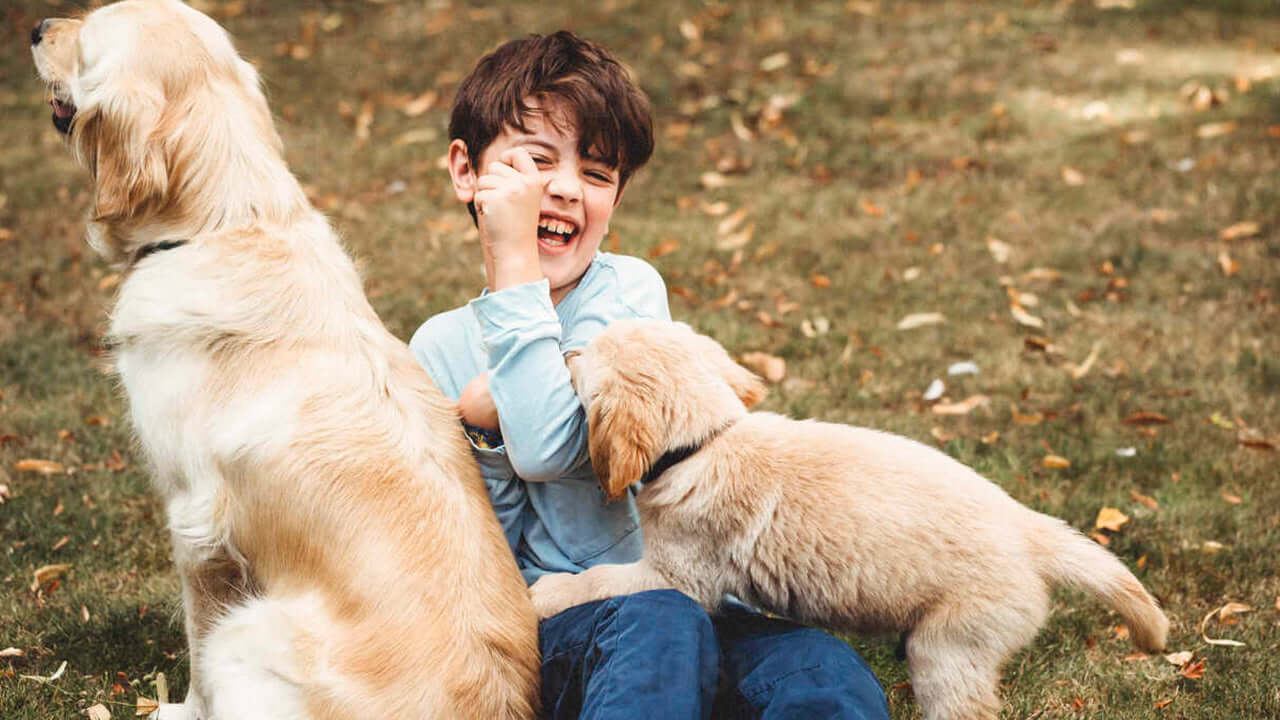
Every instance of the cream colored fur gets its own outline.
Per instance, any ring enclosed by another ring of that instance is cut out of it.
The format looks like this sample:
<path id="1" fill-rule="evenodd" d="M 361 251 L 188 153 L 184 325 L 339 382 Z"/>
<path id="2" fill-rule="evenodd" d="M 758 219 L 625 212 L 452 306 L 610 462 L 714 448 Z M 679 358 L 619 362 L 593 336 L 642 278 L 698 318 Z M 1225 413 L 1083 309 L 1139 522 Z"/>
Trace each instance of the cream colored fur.
<path id="1" fill-rule="evenodd" d="M 186 703 L 162 706 L 158 717 L 217 720 L 260 718 L 526 718 L 536 710 L 538 664 L 535 616 L 461 431 L 455 406 L 435 388 L 401 342 L 384 329 L 363 294 L 359 275 L 324 217 L 311 207 L 286 165 L 255 70 L 238 56 L 224 30 L 199 12 L 173 0 L 141 0 L 108 5 L 79 19 L 50 21 L 33 51 L 38 69 L 59 102 L 77 107 L 68 142 L 96 181 L 89 235 L 96 249 L 126 268 L 110 322 L 110 337 L 138 439 L 164 501 L 184 598 L 192 680 Z M 160 240 L 186 240 L 186 245 L 139 256 L 140 248 Z"/>
<path id="2" fill-rule="evenodd" d="M 626 322 L 612 325 L 568 363 L 578 392 L 587 405 L 592 462 L 607 494 L 619 496 L 666 450 L 709 441 L 696 453 L 638 492 L 645 546 L 644 558 L 636 564 L 595 566 L 582 573 L 543 576 L 530 590 L 542 618 L 583 602 L 650 589 L 676 588 L 714 611 L 726 592 L 795 620 L 845 631 L 896 631 L 908 633 L 906 647 L 913 688 L 927 720 L 996 718 L 999 670 L 1006 657 L 1033 639 L 1048 614 L 1050 585 L 1067 584 L 1087 590 L 1115 607 L 1127 621 L 1137 646 L 1150 651 L 1164 647 L 1169 622 L 1148 593 L 1116 557 L 1058 520 L 1030 510 L 966 467 L 933 448 L 884 432 L 746 410 L 765 393 L 759 380 L 733 362 L 719 345 L 680 323 Z"/>

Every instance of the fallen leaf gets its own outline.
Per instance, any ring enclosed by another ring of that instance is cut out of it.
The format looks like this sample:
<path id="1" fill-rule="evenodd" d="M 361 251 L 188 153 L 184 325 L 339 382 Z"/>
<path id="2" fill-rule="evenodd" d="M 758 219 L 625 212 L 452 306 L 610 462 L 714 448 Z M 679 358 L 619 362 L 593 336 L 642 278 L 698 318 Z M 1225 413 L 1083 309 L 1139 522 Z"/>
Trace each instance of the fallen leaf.
<path id="1" fill-rule="evenodd" d="M 0 483 L 0 505 L 2 505 L 8 500 L 12 498 L 12 495 L 9 486 L 6 484 Z"/>
<path id="2" fill-rule="evenodd" d="M 433 107 L 438 96 L 435 90 L 425 92 L 408 102 L 401 108 L 401 112 L 410 117 L 417 117 Z"/>
<path id="3" fill-rule="evenodd" d="M 940 399 L 945 391 L 945 383 L 940 379 L 934 379 L 930 384 L 922 395 L 922 399 L 926 401 L 932 401 Z"/>
<path id="4" fill-rule="evenodd" d="M 945 318 L 941 313 L 935 312 L 929 312 L 927 313 L 916 313 L 908 315 L 901 320 L 896 326 L 898 330 L 907 330 L 929 325 L 939 324 L 945 322 Z"/>
<path id="5" fill-rule="evenodd" d="M 936 426 L 931 429 L 931 434 L 937 441 L 941 445 L 951 441 L 957 437 L 952 433 L 948 432 L 941 427 Z"/>
<path id="6" fill-rule="evenodd" d="M 700 177 L 700 183 L 704 188 L 711 189 L 715 189 L 728 186 L 732 181 L 727 177 L 719 172 L 710 171 L 703 173 Z"/>
<path id="7" fill-rule="evenodd" d="M 1082 710 L 1086 704 L 1084 700 L 1077 696 L 1072 698 L 1072 708 L 1075 710 Z"/>
<path id="8" fill-rule="evenodd" d="M 17 461 L 14 466 L 15 470 L 21 472 L 25 471 L 36 472 L 45 475 L 51 475 L 63 473 L 66 468 L 60 463 L 53 461 L 29 458 Z"/>
<path id="9" fill-rule="evenodd" d="M 861 209 L 864 214 L 875 217 L 883 216 L 886 212 L 867 198 L 863 198 L 861 201 Z"/>
<path id="10" fill-rule="evenodd" d="M 743 207 L 722 220 L 717 226 L 717 235 L 726 235 L 738 229 L 747 216 L 748 212 L 747 208 Z"/>
<path id="11" fill-rule="evenodd" d="M 19 677 L 44 683 L 51 683 L 59 679 L 64 673 L 68 664 L 67 661 L 63 661 L 52 675 L 48 676 L 20 675 Z"/>
<path id="12" fill-rule="evenodd" d="M 1073 379 L 1078 380 L 1084 377 L 1090 371 L 1097 359 L 1100 351 L 1101 343 L 1096 341 L 1089 354 L 1083 362 L 1079 366 L 1068 364 L 1068 371 Z"/>
<path id="13" fill-rule="evenodd" d="M 1122 422 L 1128 425 L 1142 425 L 1165 424 L 1171 422 L 1168 417 L 1158 412 L 1150 411 L 1136 411 L 1125 418 Z"/>
<path id="14" fill-rule="evenodd" d="M 681 243 L 673 239 L 667 239 L 660 242 L 648 250 L 648 258 L 655 259 L 672 253 L 680 248 Z"/>
<path id="15" fill-rule="evenodd" d="M 1015 404 L 1010 403 L 1011 416 L 1015 424 L 1030 426 L 1034 426 L 1040 424 L 1044 419 L 1043 414 L 1038 412 L 1027 414 L 1021 413 Z"/>
<path id="16" fill-rule="evenodd" d="M 159 703 L 152 699 L 138 696 L 136 700 L 136 706 L 135 717 L 141 717 L 148 716 L 160 708 Z"/>
<path id="17" fill-rule="evenodd" d="M 989 405 L 990 399 L 984 395 L 973 395 L 965 400 L 957 403 L 939 403 L 931 407 L 933 414 L 946 415 L 958 415 L 967 414 L 977 407 Z"/>
<path id="18" fill-rule="evenodd" d="M 362 104 L 356 117 L 355 124 L 354 135 L 356 144 L 360 145 L 364 143 L 369 139 L 371 132 L 371 127 L 374 117 L 375 106 L 372 100 L 366 100 Z"/>
<path id="19" fill-rule="evenodd" d="M 1110 539 L 1106 536 L 1096 532 L 1089 533 L 1089 537 L 1099 544 L 1107 547 L 1110 543 Z"/>
<path id="20" fill-rule="evenodd" d="M 1164 655 L 1164 659 L 1170 664 L 1181 667 L 1189 662 L 1193 658 L 1194 654 L 1192 651 L 1179 651 L 1181 652 L 1172 653 Z"/>
<path id="21" fill-rule="evenodd" d="M 739 232 L 728 235 L 717 240 L 716 247 L 718 250 L 727 251 L 740 249 L 750 242 L 755 232 L 755 224 L 751 223 Z"/>
<path id="22" fill-rule="evenodd" d="M 1219 412 L 1215 411 L 1208 419 L 1210 423 L 1227 430 L 1235 430 L 1235 425 L 1223 416 Z"/>
<path id="23" fill-rule="evenodd" d="M 1197 128 L 1196 135 L 1202 139 L 1210 139 L 1233 134 L 1239 125 L 1234 121 L 1203 124 Z"/>
<path id="24" fill-rule="evenodd" d="M 1224 276 L 1229 277 L 1235 276 L 1240 271 L 1240 266 L 1225 250 L 1219 252 L 1217 256 L 1217 260 L 1220 268 Z"/>
<path id="25" fill-rule="evenodd" d="M 981 442 L 988 445 L 993 444 L 999 439 L 1000 435 L 999 431 L 994 431 L 980 437 Z"/>
<path id="26" fill-rule="evenodd" d="M 67 545 L 69 542 L 69 536 L 63 536 L 51 547 L 51 551 L 56 551 Z"/>
<path id="27" fill-rule="evenodd" d="M 1117 532 L 1128 522 L 1130 518 L 1118 509 L 1110 507 L 1101 508 L 1095 521 L 1095 528 L 1108 530 Z"/>
<path id="28" fill-rule="evenodd" d="M 1203 659 L 1199 659 L 1188 663 L 1179 669 L 1179 674 L 1184 677 L 1191 680 L 1201 680 L 1205 671 L 1205 664 Z"/>
<path id="29" fill-rule="evenodd" d="M 1027 281 L 1044 281 L 1055 282 L 1061 278 L 1061 272 L 1053 268 L 1035 267 L 1023 274 L 1023 279 Z"/>
<path id="30" fill-rule="evenodd" d="M 1131 498 L 1136 501 L 1141 503 L 1152 509 L 1158 509 L 1159 505 L 1158 501 L 1151 497 L 1138 492 L 1135 490 L 1131 490 Z"/>
<path id="31" fill-rule="evenodd" d="M 1219 609 L 1218 614 L 1219 620 L 1227 620 L 1233 616 L 1253 611 L 1251 606 L 1241 603 L 1231 602 Z"/>
<path id="32" fill-rule="evenodd" d="M 1033 327 L 1038 329 L 1043 328 L 1044 324 L 1042 319 L 1030 314 L 1019 304 L 1015 303 L 1010 306 L 1010 311 L 1017 322 L 1025 326 Z"/>
<path id="33" fill-rule="evenodd" d="M 761 60 L 759 67 L 762 71 L 771 72 L 779 70 L 787 66 L 790 61 L 790 55 L 786 52 L 779 52 L 768 56 Z"/>
<path id="34" fill-rule="evenodd" d="M 818 289 L 825 289 L 831 286 L 832 282 L 828 276 L 816 273 L 811 277 L 810 281 L 813 286 Z"/>
<path id="35" fill-rule="evenodd" d="M 1236 495 L 1228 493 L 1224 491 L 1222 494 L 1224 501 L 1230 504 L 1240 504 L 1243 502 L 1242 498 Z"/>
<path id="36" fill-rule="evenodd" d="M 1245 643 L 1229 639 L 1211 638 L 1207 635 L 1206 628 L 1209 621 L 1216 616 L 1220 617 L 1223 610 L 1233 606 L 1246 608 L 1238 612 L 1246 612 L 1252 609 L 1247 606 L 1237 603 L 1228 603 L 1228 604 L 1210 611 L 1201 621 L 1198 626 L 1198 631 L 1203 641 L 1209 644 L 1217 646 L 1234 647 L 1244 647 Z"/>
<path id="37" fill-rule="evenodd" d="M 1260 227 L 1259 223 L 1251 221 L 1242 221 L 1229 226 L 1219 231 L 1219 239 L 1226 241 L 1230 241 L 1254 236 L 1260 233 Z"/>
<path id="38" fill-rule="evenodd" d="M 1007 262 L 1012 249 L 1010 245 L 993 237 L 988 237 L 986 242 L 988 249 L 996 263 L 1003 264 Z"/>
<path id="39" fill-rule="evenodd" d="M 32 587 L 33 592 L 45 583 L 58 578 L 65 574 L 67 570 L 71 569 L 72 565 L 63 563 L 42 566 L 34 571 L 34 583 Z"/>
<path id="40" fill-rule="evenodd" d="M 22 657 L 26 655 L 24 650 L 14 647 L 8 647 L 0 651 L 0 658 L 7 658 Z"/>
<path id="41" fill-rule="evenodd" d="M 1173 702 L 1173 698 L 1167 698 L 1157 701 L 1153 705 L 1153 709 L 1162 709 L 1168 706 Z"/>
<path id="42" fill-rule="evenodd" d="M 780 357 L 761 352 L 749 352 L 741 355 L 741 363 L 746 367 L 762 377 L 767 381 L 775 384 L 781 382 L 786 376 L 786 360 Z"/>
<path id="43" fill-rule="evenodd" d="M 1070 166 L 1063 166 L 1061 169 L 1061 175 L 1063 182 L 1069 186 L 1081 186 L 1085 184 L 1086 180 L 1084 175 L 1078 170 Z"/>
<path id="44" fill-rule="evenodd" d="M 88 718 L 90 720 L 111 720 L 111 715 L 109 710 L 102 704 L 96 704 L 86 709 L 84 713 Z"/>
<path id="45" fill-rule="evenodd" d="M 1067 458 L 1054 454 L 1047 454 L 1042 460 L 1042 466 L 1053 469 L 1064 469 L 1070 467 L 1071 463 Z"/>

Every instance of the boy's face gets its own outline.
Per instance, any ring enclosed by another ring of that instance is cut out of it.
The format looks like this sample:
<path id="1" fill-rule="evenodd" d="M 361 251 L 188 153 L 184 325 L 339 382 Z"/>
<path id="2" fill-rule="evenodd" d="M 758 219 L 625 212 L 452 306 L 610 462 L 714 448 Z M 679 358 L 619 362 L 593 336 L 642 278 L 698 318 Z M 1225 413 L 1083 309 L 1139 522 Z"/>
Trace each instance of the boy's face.
<path id="1" fill-rule="evenodd" d="M 537 243 L 541 270 L 549 280 L 552 300 L 557 303 L 576 286 L 586 271 L 608 230 L 610 218 L 619 198 L 619 174 L 617 168 L 600 159 L 580 156 L 578 150 L 578 130 L 570 119 L 552 107 L 549 112 L 533 113 L 525 121 L 528 133 L 509 126 L 485 149 L 473 173 L 480 175 L 506 151 L 513 148 L 522 148 L 530 155 L 546 183 L 538 221 Z"/>

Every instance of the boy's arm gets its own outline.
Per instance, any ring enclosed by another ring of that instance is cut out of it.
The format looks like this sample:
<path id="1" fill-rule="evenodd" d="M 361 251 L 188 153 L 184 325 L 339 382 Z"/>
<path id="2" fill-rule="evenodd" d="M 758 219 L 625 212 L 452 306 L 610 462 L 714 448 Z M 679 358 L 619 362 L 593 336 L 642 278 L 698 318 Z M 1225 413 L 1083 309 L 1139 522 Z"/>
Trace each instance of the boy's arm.
<path id="1" fill-rule="evenodd" d="M 572 385 L 562 352 L 584 345 L 604 326 L 616 320 L 630 318 L 669 319 L 664 285 L 656 272 L 645 265 L 646 273 L 629 287 L 620 289 L 613 283 L 605 283 L 592 296 L 579 299 L 586 309 L 565 338 L 549 294 L 547 280 L 516 286 L 472 300 L 471 307 L 481 327 L 482 341 L 489 356 L 488 389 L 499 418 L 508 458 L 517 474 L 527 481 L 540 482 L 558 479 L 588 460 L 585 413 Z"/>

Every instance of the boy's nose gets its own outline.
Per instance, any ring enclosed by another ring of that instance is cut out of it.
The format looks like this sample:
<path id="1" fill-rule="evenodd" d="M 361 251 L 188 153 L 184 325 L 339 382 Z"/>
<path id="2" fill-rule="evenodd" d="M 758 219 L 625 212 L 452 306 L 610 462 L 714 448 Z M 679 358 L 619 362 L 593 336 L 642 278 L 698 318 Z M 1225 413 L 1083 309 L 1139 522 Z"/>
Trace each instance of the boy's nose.
<path id="1" fill-rule="evenodd" d="M 581 182 L 576 171 L 556 171 L 548 185 L 548 191 L 553 197 L 572 202 L 580 200 L 582 196 Z"/>

